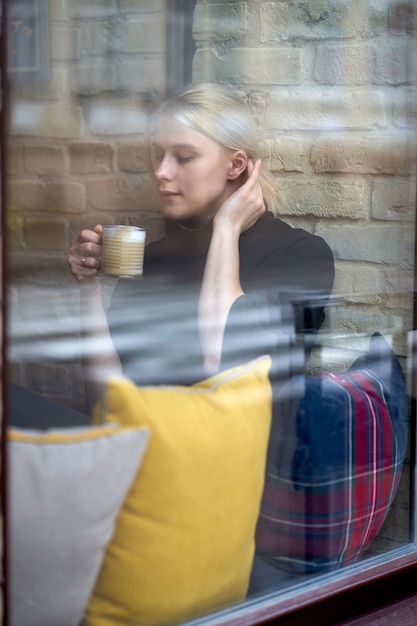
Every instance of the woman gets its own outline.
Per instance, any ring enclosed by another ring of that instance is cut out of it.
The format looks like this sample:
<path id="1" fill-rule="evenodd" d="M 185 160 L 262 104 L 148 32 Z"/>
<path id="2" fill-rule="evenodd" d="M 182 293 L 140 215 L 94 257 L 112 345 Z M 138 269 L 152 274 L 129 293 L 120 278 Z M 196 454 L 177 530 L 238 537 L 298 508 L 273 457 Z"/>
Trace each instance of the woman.
<path id="1" fill-rule="evenodd" d="M 296 330 L 315 334 L 323 319 L 323 302 L 330 292 L 333 280 L 333 257 L 324 240 L 299 229 L 293 229 L 273 215 L 279 210 L 279 194 L 271 173 L 264 168 L 258 156 L 256 124 L 244 102 L 225 86 L 201 83 L 190 86 L 161 104 L 150 116 L 148 138 L 151 171 L 160 196 L 166 227 L 166 236 L 146 248 L 143 281 L 120 281 L 115 289 L 110 309 L 106 314 L 102 304 L 100 274 L 102 237 L 102 225 L 82 231 L 69 252 L 69 267 L 80 287 L 81 307 L 85 338 L 93 342 L 86 345 L 84 363 L 89 401 L 92 405 L 102 392 L 109 376 L 123 373 L 140 384 L 178 383 L 189 384 L 218 370 L 266 353 L 273 357 L 272 377 L 291 376 L 295 357 L 301 369 L 300 349 L 294 341 Z M 310 312 L 301 319 L 310 320 L 306 326 L 298 320 L 300 310 Z"/>

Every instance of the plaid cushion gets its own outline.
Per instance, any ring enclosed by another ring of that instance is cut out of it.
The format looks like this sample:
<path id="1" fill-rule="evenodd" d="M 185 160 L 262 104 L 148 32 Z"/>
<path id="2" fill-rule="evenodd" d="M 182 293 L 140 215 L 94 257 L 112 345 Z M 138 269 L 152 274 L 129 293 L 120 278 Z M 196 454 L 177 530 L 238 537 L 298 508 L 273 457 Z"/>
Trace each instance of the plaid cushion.
<path id="1" fill-rule="evenodd" d="M 323 571 L 356 561 L 369 546 L 383 523 L 398 488 L 405 453 L 407 409 L 405 384 L 399 363 L 390 351 L 390 367 L 367 355 L 356 363 L 349 372 L 302 377 L 294 385 L 305 389 L 295 411 L 295 420 L 287 419 L 288 415 L 277 416 L 285 425 L 280 427 L 279 443 L 270 445 L 266 481 L 256 537 L 257 551 L 271 558 L 281 567 L 299 573 Z M 290 463 L 282 463 L 282 454 L 287 455 L 290 448 L 292 457 Z"/>

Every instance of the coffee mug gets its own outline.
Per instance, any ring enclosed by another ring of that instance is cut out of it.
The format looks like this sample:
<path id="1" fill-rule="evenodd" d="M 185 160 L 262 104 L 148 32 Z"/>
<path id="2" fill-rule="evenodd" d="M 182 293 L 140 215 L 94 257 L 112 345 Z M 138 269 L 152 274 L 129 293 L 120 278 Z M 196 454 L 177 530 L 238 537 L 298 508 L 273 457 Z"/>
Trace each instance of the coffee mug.
<path id="1" fill-rule="evenodd" d="M 122 225 L 107 225 L 103 227 L 103 240 L 102 263 L 101 270 L 104 275 L 127 279 L 140 279 L 143 275 L 143 264 L 146 235 L 146 230 L 142 227 Z"/>

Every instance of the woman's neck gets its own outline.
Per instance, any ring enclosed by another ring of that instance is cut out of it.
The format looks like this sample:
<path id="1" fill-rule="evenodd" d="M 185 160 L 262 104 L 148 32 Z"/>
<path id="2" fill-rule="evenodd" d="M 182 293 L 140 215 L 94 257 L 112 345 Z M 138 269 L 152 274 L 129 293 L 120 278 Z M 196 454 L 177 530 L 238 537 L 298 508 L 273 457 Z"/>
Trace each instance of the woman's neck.
<path id="1" fill-rule="evenodd" d="M 211 221 L 211 219 L 208 221 L 206 221 L 202 223 L 201 222 L 199 223 L 194 220 L 179 221 L 178 224 L 181 229 L 188 232 L 198 232 L 203 230 Z"/>

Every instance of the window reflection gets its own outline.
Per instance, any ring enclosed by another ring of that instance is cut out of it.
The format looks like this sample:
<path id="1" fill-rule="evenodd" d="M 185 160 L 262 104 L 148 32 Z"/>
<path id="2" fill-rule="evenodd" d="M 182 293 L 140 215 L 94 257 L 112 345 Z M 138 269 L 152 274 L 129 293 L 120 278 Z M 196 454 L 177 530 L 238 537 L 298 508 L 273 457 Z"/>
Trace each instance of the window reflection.
<path id="1" fill-rule="evenodd" d="M 240 253 L 242 289 L 251 302 L 238 297 L 229 313 L 223 344 L 223 371 L 272 352 L 273 418 L 266 457 L 266 480 L 255 532 L 256 554 L 249 583 L 249 600 L 405 545 L 410 541 L 411 493 L 408 396 L 411 391 L 410 353 L 413 324 L 415 186 L 415 5 L 387 0 L 381 3 L 185 2 L 67 2 L 43 4 L 38 17 L 50 30 L 50 80 L 45 72 L 35 81 L 10 80 L 10 126 L 7 141 L 8 315 L 10 398 L 23 404 L 24 428 L 32 426 L 25 407 L 37 400 L 23 395 L 22 388 L 84 415 L 88 425 L 96 396 L 87 397 L 83 316 L 78 285 L 68 270 L 67 251 L 81 231 L 99 224 L 120 223 L 146 227 L 150 278 L 140 282 L 141 306 L 130 284 L 102 278 L 102 296 L 116 348 L 128 377 L 138 385 L 193 384 L 216 372 L 194 358 L 200 341 L 196 324 L 201 283 L 212 233 L 194 220 L 182 220 L 183 229 L 174 234 L 164 217 L 176 207 L 172 197 L 160 198 L 148 172 L 146 129 L 149 112 L 160 99 L 189 79 L 231 86 L 245 102 L 259 126 L 258 156 L 272 173 L 280 193 L 279 217 L 286 224 L 314 236 L 332 251 L 336 276 L 331 290 L 330 262 L 307 261 L 296 250 L 289 256 L 272 307 L 268 281 L 257 270 L 255 254 L 266 253 L 273 226 L 266 225 L 259 248 L 242 235 Z M 160 126 L 157 141 L 151 136 L 163 193 L 176 191 L 170 182 L 172 164 L 196 155 L 173 153 L 169 128 Z M 224 599 L 201 608 L 201 615 L 224 607 Z M 282 236 L 280 250 L 290 242 L 292 230 Z M 200 614 L 184 612 L 183 620 Z"/>

